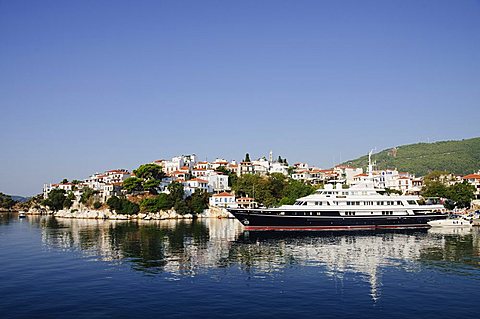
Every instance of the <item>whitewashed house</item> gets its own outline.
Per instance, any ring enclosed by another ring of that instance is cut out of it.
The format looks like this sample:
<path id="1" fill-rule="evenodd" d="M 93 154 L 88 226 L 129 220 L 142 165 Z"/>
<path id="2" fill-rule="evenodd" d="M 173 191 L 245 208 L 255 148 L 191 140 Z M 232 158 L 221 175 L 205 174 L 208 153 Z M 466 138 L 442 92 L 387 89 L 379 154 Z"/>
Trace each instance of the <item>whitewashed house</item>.
<path id="1" fill-rule="evenodd" d="M 220 167 L 227 167 L 229 164 L 229 162 L 224 159 L 217 158 L 212 164 L 211 162 L 211 168 L 215 170 L 219 168 Z"/>
<path id="2" fill-rule="evenodd" d="M 467 181 L 470 184 L 474 186 L 476 190 L 475 195 L 475 199 L 480 199 L 480 171 L 476 174 L 471 174 L 464 176 L 463 177 L 463 181 Z"/>
<path id="3" fill-rule="evenodd" d="M 212 207 L 231 207 L 236 206 L 235 196 L 232 194 L 227 192 L 223 192 L 218 194 L 214 194 L 209 200 L 209 205 Z"/>
<path id="4" fill-rule="evenodd" d="M 308 170 L 300 170 L 295 172 L 294 172 L 291 177 L 292 179 L 302 181 L 307 181 L 311 179 L 310 171 Z"/>
<path id="5" fill-rule="evenodd" d="M 213 192 L 213 188 L 209 185 L 207 180 L 196 178 L 194 179 L 188 180 L 183 182 L 185 194 L 186 196 L 190 196 L 197 190 L 206 192 L 211 193 Z"/>
<path id="6" fill-rule="evenodd" d="M 251 162 L 241 162 L 239 166 L 239 168 L 237 174 L 239 176 L 246 174 L 253 174 L 255 173 L 255 169 L 253 163 Z"/>
<path id="7" fill-rule="evenodd" d="M 205 178 L 208 181 L 209 187 L 210 185 L 214 192 L 223 192 L 230 189 L 228 185 L 229 181 L 229 176 L 218 172 L 213 172 Z"/>
<path id="8" fill-rule="evenodd" d="M 47 198 L 49 193 L 54 189 L 61 189 L 68 193 L 70 191 L 72 191 L 75 185 L 72 183 L 58 183 L 54 184 L 44 184 L 43 190 L 43 194 L 44 198 Z"/>
<path id="9" fill-rule="evenodd" d="M 277 162 L 274 162 L 273 164 L 272 162 L 269 168 L 269 173 L 280 173 L 286 176 L 288 175 L 288 166 L 285 164 Z"/>

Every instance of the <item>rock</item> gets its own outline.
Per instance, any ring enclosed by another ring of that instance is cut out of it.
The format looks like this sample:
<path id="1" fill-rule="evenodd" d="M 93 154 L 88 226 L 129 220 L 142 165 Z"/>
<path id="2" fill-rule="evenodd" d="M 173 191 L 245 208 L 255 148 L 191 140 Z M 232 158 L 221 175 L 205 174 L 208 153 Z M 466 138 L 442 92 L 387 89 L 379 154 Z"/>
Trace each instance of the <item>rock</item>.
<path id="1" fill-rule="evenodd" d="M 164 211 L 162 211 L 158 214 L 160 215 L 160 219 L 164 220 L 165 219 L 169 219 L 170 217 L 169 213 Z"/>

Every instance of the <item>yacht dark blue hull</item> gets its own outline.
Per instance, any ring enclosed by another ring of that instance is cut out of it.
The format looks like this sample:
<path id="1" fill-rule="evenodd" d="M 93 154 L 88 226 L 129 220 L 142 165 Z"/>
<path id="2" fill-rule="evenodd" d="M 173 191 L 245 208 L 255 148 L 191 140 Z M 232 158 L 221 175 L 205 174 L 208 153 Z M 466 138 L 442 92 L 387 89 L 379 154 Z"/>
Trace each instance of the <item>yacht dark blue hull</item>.
<path id="1" fill-rule="evenodd" d="M 440 219 L 445 219 L 447 215 L 440 213 L 421 214 L 417 215 L 387 216 L 341 216 L 339 212 L 322 212 L 320 216 L 314 215 L 317 213 L 297 211 L 282 215 L 277 211 L 272 210 L 242 209 L 228 209 L 244 226 L 246 230 L 255 230 L 264 231 L 277 230 L 281 231 L 290 230 L 294 231 L 303 230 L 307 231 L 334 230 L 391 229 L 414 228 L 430 228 L 427 222 Z"/>

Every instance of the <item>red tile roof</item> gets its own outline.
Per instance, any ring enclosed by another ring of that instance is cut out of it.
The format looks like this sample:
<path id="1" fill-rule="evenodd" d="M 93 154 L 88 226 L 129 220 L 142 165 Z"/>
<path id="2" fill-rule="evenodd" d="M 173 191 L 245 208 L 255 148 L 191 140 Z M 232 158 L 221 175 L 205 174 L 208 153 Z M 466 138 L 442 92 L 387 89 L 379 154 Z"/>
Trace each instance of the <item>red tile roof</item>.
<path id="1" fill-rule="evenodd" d="M 230 193 L 226 192 L 221 192 L 223 193 L 215 194 L 214 193 L 213 197 L 234 197 L 234 195 Z"/>
<path id="2" fill-rule="evenodd" d="M 208 183 L 208 181 L 202 179 L 196 178 L 194 179 L 189 180 L 192 181 L 196 181 L 200 183 Z"/>
<path id="3" fill-rule="evenodd" d="M 364 173 L 356 175 L 353 177 L 364 177 L 369 175 L 365 173 Z"/>
<path id="4" fill-rule="evenodd" d="M 465 176 L 464 175 L 463 179 L 480 179 L 480 174 L 470 174 Z"/>

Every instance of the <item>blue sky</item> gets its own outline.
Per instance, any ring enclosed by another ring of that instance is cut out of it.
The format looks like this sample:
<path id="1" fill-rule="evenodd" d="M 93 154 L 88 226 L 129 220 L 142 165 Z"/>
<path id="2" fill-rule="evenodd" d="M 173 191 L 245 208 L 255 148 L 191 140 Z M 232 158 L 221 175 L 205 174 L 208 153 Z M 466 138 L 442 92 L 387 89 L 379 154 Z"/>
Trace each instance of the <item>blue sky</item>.
<path id="1" fill-rule="evenodd" d="M 43 183 L 85 177 L 94 172 L 116 168 L 132 169 L 143 163 L 180 154 L 195 153 L 203 159 L 241 159 L 247 151 L 253 158 L 267 155 L 270 150 L 292 162 L 303 161 L 323 167 L 365 154 L 372 148 L 382 149 L 408 143 L 480 137 L 480 1 L 424 1 L 420 0 L 336 1 L 46 1 L 0 1 L 0 192 L 23 195 L 40 193 Z"/>

